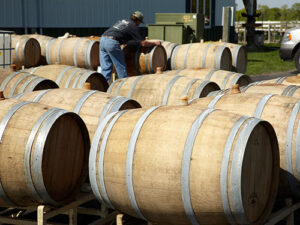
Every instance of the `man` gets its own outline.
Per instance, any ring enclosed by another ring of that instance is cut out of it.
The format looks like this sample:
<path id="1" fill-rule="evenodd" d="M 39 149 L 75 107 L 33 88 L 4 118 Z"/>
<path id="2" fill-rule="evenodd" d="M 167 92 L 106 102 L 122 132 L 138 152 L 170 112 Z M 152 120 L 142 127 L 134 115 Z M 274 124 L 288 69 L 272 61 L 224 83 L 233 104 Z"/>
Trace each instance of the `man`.
<path id="1" fill-rule="evenodd" d="M 109 83 L 111 76 L 114 64 L 119 78 L 128 77 L 126 69 L 126 65 L 124 55 L 119 45 L 127 44 L 132 45 L 140 45 L 144 47 L 148 47 L 161 44 L 160 41 L 151 42 L 143 39 L 137 27 L 143 22 L 143 15 L 140 11 L 136 11 L 130 16 L 130 20 L 123 20 L 119 21 L 107 30 L 104 33 L 101 38 L 100 45 L 100 56 L 101 72 Z"/>

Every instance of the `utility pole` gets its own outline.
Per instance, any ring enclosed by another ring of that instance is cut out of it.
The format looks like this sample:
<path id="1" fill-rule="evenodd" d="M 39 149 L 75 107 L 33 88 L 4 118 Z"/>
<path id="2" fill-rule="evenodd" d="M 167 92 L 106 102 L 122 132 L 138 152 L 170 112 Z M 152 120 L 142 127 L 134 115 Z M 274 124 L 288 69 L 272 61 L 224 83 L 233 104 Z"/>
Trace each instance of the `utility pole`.
<path id="1" fill-rule="evenodd" d="M 247 46 L 251 48 L 255 48 L 256 47 L 255 42 L 255 31 L 256 23 L 255 25 L 256 17 L 258 17 L 262 14 L 256 12 L 257 8 L 257 0 L 243 0 L 244 6 L 245 4 L 246 14 L 244 13 L 243 12 L 242 16 L 247 18 L 247 23 L 242 25 L 246 28 L 247 37 L 246 38 L 247 42 Z"/>

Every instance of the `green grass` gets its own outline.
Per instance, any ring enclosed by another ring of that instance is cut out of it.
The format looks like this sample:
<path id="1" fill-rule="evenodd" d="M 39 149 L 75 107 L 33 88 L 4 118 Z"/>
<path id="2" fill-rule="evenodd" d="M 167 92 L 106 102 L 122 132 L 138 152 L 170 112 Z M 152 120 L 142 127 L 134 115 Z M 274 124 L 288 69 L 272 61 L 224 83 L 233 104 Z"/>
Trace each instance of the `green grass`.
<path id="1" fill-rule="evenodd" d="M 258 50 L 248 50 L 248 65 L 247 69 L 246 74 L 250 75 L 269 74 L 279 72 L 283 72 L 288 71 L 295 70 L 295 66 L 293 61 L 284 61 L 280 58 L 279 54 L 279 50 L 280 44 L 276 43 L 278 44 L 267 44 L 262 48 Z"/>

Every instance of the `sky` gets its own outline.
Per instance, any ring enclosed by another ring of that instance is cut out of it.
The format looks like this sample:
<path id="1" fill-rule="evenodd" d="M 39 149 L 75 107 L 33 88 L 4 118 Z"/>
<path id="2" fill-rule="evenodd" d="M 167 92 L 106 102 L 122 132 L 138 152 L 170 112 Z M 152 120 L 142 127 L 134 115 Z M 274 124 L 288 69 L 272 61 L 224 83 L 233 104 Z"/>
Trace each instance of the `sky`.
<path id="1" fill-rule="evenodd" d="M 270 8 L 277 7 L 281 7 L 281 6 L 286 4 L 286 6 L 287 4 L 289 8 L 291 6 L 295 3 L 300 3 L 300 0 L 257 0 L 257 4 L 266 5 L 270 7 Z M 238 4 L 237 9 L 239 10 L 244 7 L 243 2 L 242 0 L 236 0 L 237 6 Z"/>

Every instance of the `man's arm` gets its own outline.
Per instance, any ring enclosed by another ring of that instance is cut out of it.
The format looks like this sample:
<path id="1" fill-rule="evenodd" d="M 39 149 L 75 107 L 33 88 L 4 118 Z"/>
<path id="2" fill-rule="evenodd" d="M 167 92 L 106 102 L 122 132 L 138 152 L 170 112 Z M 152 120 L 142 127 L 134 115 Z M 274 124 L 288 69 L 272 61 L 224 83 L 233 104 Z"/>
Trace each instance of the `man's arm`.
<path id="1" fill-rule="evenodd" d="M 159 41 L 154 41 L 144 40 L 140 42 L 141 46 L 144 47 L 150 47 L 156 45 L 161 45 L 161 42 Z"/>

